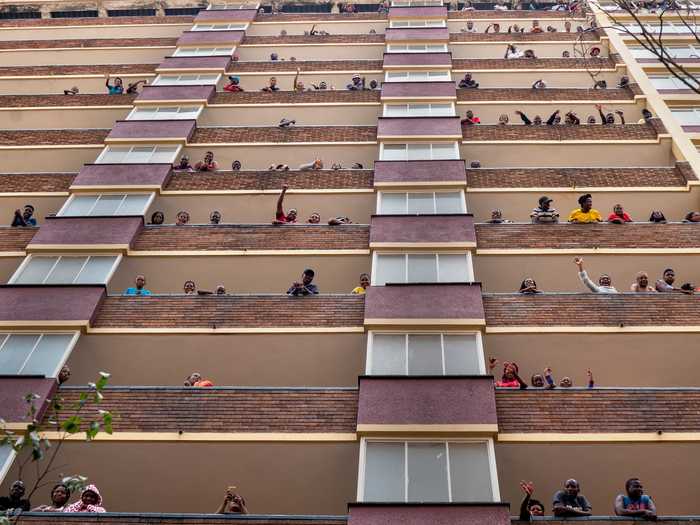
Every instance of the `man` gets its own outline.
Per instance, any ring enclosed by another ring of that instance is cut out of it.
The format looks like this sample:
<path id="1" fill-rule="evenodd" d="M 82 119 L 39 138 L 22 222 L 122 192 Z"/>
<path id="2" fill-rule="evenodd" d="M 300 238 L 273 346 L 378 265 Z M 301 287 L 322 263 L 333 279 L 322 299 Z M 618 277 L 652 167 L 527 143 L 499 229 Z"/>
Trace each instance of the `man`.
<path id="1" fill-rule="evenodd" d="M 147 295 L 151 295 L 151 292 L 147 289 L 144 288 L 146 281 L 145 276 L 141 275 L 137 275 L 135 282 L 135 287 L 130 287 L 125 290 L 124 295 L 127 296 Z"/>
<path id="2" fill-rule="evenodd" d="M 177 164 L 172 167 L 176 170 L 181 170 L 192 171 L 192 165 L 191 167 L 189 156 L 185 155 L 182 155 L 182 156 L 179 163 Z"/>
<path id="3" fill-rule="evenodd" d="M 486 221 L 486 223 L 491 224 L 510 224 L 514 221 L 503 218 L 503 213 L 501 209 L 494 209 L 491 213 L 491 219 Z"/>
<path id="4" fill-rule="evenodd" d="M 500 24 L 496 23 L 495 23 L 488 25 L 484 32 L 486 34 L 488 34 L 491 28 L 493 31 L 495 33 L 500 33 Z"/>
<path id="5" fill-rule="evenodd" d="M 12 509 L 20 509 L 25 512 L 30 510 L 31 505 L 29 499 L 22 499 L 26 491 L 24 483 L 20 480 L 16 480 L 11 484 L 9 491 L 9 496 L 0 497 L 0 511 L 6 511 Z"/>
<path id="6" fill-rule="evenodd" d="M 644 271 L 640 271 L 636 276 L 635 282 L 631 285 L 630 290 L 637 293 L 654 293 L 657 291 L 650 286 L 648 274 Z"/>
<path id="7" fill-rule="evenodd" d="M 532 224 L 550 224 L 559 222 L 559 215 L 556 209 L 550 207 L 550 205 L 554 200 L 546 196 L 542 196 L 538 201 L 539 206 L 533 210 L 530 216 Z"/>
<path id="8" fill-rule="evenodd" d="M 214 155 L 212 151 L 207 151 L 203 160 L 199 162 L 194 166 L 197 171 L 214 171 L 218 170 L 218 163 L 214 159 Z"/>
<path id="9" fill-rule="evenodd" d="M 571 517 L 590 516 L 592 508 L 590 504 L 584 496 L 580 494 L 579 483 L 574 479 L 570 479 L 566 481 L 564 490 L 556 492 L 553 499 L 553 512 L 556 517 Z"/>
<path id="10" fill-rule="evenodd" d="M 229 82 L 223 88 L 224 91 L 231 92 L 240 92 L 244 91 L 240 84 L 240 78 L 236 76 L 228 76 Z"/>
<path id="11" fill-rule="evenodd" d="M 643 486 L 638 478 L 630 478 L 625 482 L 626 495 L 620 494 L 616 497 L 614 506 L 616 515 L 620 516 L 641 518 L 645 520 L 655 521 L 657 518 L 657 513 L 655 505 L 651 498 L 643 493 Z"/>
<path id="12" fill-rule="evenodd" d="M 60 386 L 66 382 L 70 379 L 71 373 L 71 372 L 70 368 L 66 365 L 64 365 L 59 372 L 57 379 Z"/>
<path id="13" fill-rule="evenodd" d="M 261 91 L 268 92 L 272 92 L 279 91 L 280 89 L 277 85 L 277 81 L 276 77 L 270 77 L 269 81 L 268 86 L 265 87 L 261 89 Z"/>
<path id="14" fill-rule="evenodd" d="M 473 80 L 472 75 L 471 73 L 466 73 L 463 78 L 459 83 L 459 88 L 474 89 L 478 88 L 479 84 L 475 81 Z"/>
<path id="15" fill-rule="evenodd" d="M 318 287 L 312 282 L 316 273 L 311 269 L 305 269 L 303 273 L 301 282 L 294 282 L 287 292 L 287 295 L 292 296 L 302 296 L 315 295 L 319 293 Z"/>
<path id="16" fill-rule="evenodd" d="M 235 485 L 227 488 L 224 500 L 217 511 L 217 514 L 248 514 L 244 498 L 238 494 L 234 492 L 236 488 Z"/>
<path id="17" fill-rule="evenodd" d="M 28 204 L 24 206 L 24 210 L 22 213 L 19 209 L 15 210 L 13 220 L 11 224 L 12 227 L 32 227 L 37 225 L 37 221 L 33 216 L 35 209 L 32 205 Z"/>
<path id="18" fill-rule="evenodd" d="M 309 217 L 307 220 L 308 225 L 309 224 L 320 224 L 321 217 L 319 212 L 313 212 Z"/>
<path id="19" fill-rule="evenodd" d="M 578 197 L 579 208 L 573 210 L 568 217 L 568 222 L 582 224 L 601 222 L 602 218 L 598 211 L 592 208 L 592 194 L 585 194 Z"/>
<path id="20" fill-rule="evenodd" d="M 610 112 L 606 114 L 603 113 L 601 104 L 596 104 L 595 107 L 597 109 L 600 116 L 602 125 L 615 125 L 615 118 L 614 114 Z M 622 125 L 626 124 L 625 123 L 624 114 L 621 110 L 616 110 L 615 112 L 619 117 Z"/>
<path id="21" fill-rule="evenodd" d="M 531 482 L 521 481 L 520 486 L 525 494 L 525 496 L 521 504 L 519 520 L 524 521 L 531 521 L 532 516 L 544 516 L 544 506 L 540 501 L 531 498 L 534 491 L 534 484 Z"/>
<path id="22" fill-rule="evenodd" d="M 365 82 L 363 78 L 358 74 L 354 74 L 351 79 L 351 83 L 346 86 L 347 90 L 365 90 Z"/>
<path id="23" fill-rule="evenodd" d="M 200 373 L 194 371 L 185 381 L 183 386 L 200 387 L 213 387 L 214 385 L 212 381 L 207 379 L 203 379 Z"/>
<path id="24" fill-rule="evenodd" d="M 575 257 L 574 261 L 578 268 L 578 274 L 581 282 L 589 288 L 593 293 L 611 294 L 615 294 L 619 292 L 612 286 L 612 282 L 610 276 L 606 274 L 602 274 L 599 278 L 598 285 L 592 282 L 587 273 L 583 267 L 583 257 Z"/>
<path id="25" fill-rule="evenodd" d="M 234 160 L 232 163 L 232 171 L 240 171 L 242 167 L 242 165 L 240 161 L 238 160 Z"/>
<path id="26" fill-rule="evenodd" d="M 664 270 L 662 275 L 662 279 L 657 280 L 655 284 L 655 288 L 657 292 L 666 293 L 680 293 L 693 294 L 692 290 L 687 290 L 688 287 L 682 288 L 684 287 L 679 288 L 674 286 L 675 278 L 675 273 L 673 269 L 669 268 Z"/>
<path id="27" fill-rule="evenodd" d="M 475 116 L 472 110 L 468 110 L 465 115 L 465 118 L 461 120 L 461 124 L 464 125 L 473 125 L 480 124 L 480 118 Z"/>
<path id="28" fill-rule="evenodd" d="M 221 224 L 220 223 L 222 218 L 222 214 L 219 211 L 215 210 L 211 212 L 210 217 L 210 224 L 215 225 Z"/>
<path id="29" fill-rule="evenodd" d="M 568 50 L 564 50 L 562 53 L 562 58 L 570 58 L 570 52 Z"/>
<path id="30" fill-rule="evenodd" d="M 473 20 L 469 20 L 466 25 L 466 28 L 462 28 L 462 32 L 469 33 L 477 33 L 477 29 L 475 28 Z"/>
<path id="31" fill-rule="evenodd" d="M 370 287 L 370 276 L 366 273 L 362 273 L 360 276 L 360 286 L 354 288 L 351 293 L 356 294 L 364 295 L 366 292 L 366 288 Z"/>
<path id="32" fill-rule="evenodd" d="M 530 32 L 531 33 L 543 33 L 543 31 L 540 26 L 539 23 L 539 21 L 535 20 L 532 21 L 532 26 Z"/>
<path id="33" fill-rule="evenodd" d="M 515 114 L 519 116 L 521 119 L 524 125 L 528 126 L 533 125 L 542 125 L 542 120 L 541 116 L 537 115 L 536 115 L 532 121 L 521 111 L 515 111 Z"/>
<path id="34" fill-rule="evenodd" d="M 277 202 L 276 217 L 272 224 L 277 224 L 296 223 L 297 217 L 297 210 L 293 208 L 289 210 L 286 215 L 283 209 L 283 204 L 285 195 L 289 185 L 284 184 L 281 192 Z"/>
<path id="35" fill-rule="evenodd" d="M 613 209 L 613 212 L 607 217 L 607 222 L 617 224 L 623 224 L 629 222 L 633 222 L 629 214 L 625 212 L 621 204 L 616 204 Z"/>

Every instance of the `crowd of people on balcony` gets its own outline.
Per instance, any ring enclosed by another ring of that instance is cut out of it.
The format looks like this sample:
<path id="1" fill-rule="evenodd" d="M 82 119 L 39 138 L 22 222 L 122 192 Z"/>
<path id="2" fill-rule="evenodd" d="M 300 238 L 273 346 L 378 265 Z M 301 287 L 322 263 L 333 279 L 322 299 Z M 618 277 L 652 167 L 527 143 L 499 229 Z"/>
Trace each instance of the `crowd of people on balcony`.
<path id="1" fill-rule="evenodd" d="M 321 81 L 317 83 L 312 83 L 307 87 L 301 79 L 300 81 L 301 69 L 297 68 L 295 76 L 293 80 L 292 91 L 296 92 L 313 91 L 335 91 L 335 86 L 325 81 Z M 381 83 L 373 79 L 368 82 L 366 78 L 357 73 L 352 75 L 349 83 L 345 86 L 345 90 L 352 91 L 376 90 L 381 88 Z M 223 86 L 223 90 L 229 92 L 242 92 L 246 90 L 241 85 L 240 77 L 235 75 L 229 75 L 227 83 Z M 267 85 L 260 89 L 259 91 L 271 93 L 282 91 L 280 87 L 276 76 L 271 76 L 268 80 Z M 277 53 L 271 54 L 271 61 L 278 61 Z"/>
<path id="2" fill-rule="evenodd" d="M 289 188 L 288 185 L 284 184 L 277 201 L 275 213 L 275 218 L 271 223 L 275 225 L 281 225 L 296 224 L 298 220 L 298 211 L 294 208 L 290 208 L 285 214 L 284 207 L 284 200 L 286 193 Z M 346 216 L 337 216 L 330 218 L 327 222 L 327 224 L 333 226 L 352 224 L 352 220 Z M 306 221 L 307 224 L 320 224 L 321 220 L 321 215 L 317 212 L 313 212 Z"/>
<path id="3" fill-rule="evenodd" d="M 568 126 L 591 125 L 613 125 L 618 124 L 618 119 L 621 126 L 626 124 L 623 110 L 616 110 L 605 113 L 601 105 L 597 104 L 594 106 L 598 112 L 600 121 L 593 115 L 589 115 L 583 124 L 580 118 L 574 111 L 567 111 L 562 119 L 561 110 L 556 109 L 545 122 L 540 115 L 535 115 L 531 120 L 523 111 L 517 110 L 514 112 L 519 118 L 524 126 L 542 126 L 540 125 L 552 126 L 563 125 Z M 462 126 L 469 126 L 481 124 L 482 120 L 471 109 L 466 111 L 465 118 L 461 120 Z M 501 114 L 498 119 L 497 124 L 503 126 L 510 124 L 510 118 L 508 114 Z M 535 86 L 543 84 L 543 80 L 537 80 L 532 88 L 539 89 Z M 475 82 L 469 74 L 467 82 Z M 648 119 L 643 117 L 639 123 L 645 123 Z M 466 82 L 463 78 L 462 82 Z"/>
<path id="4" fill-rule="evenodd" d="M 51 503 L 31 508 L 30 500 L 25 498 L 26 490 L 24 482 L 16 479 L 10 486 L 9 495 L 0 497 L 0 511 L 9 511 L 14 512 L 19 511 L 75 513 L 106 513 L 100 493 L 95 485 L 89 485 L 82 491 L 78 500 L 69 504 L 71 492 L 67 485 L 63 483 L 56 484 L 52 489 L 50 495 Z"/>
<path id="5" fill-rule="evenodd" d="M 537 373 L 532 375 L 530 385 L 519 376 L 519 366 L 514 362 L 504 362 L 501 378 L 494 382 L 495 387 L 500 388 L 505 388 L 526 389 L 530 388 L 551 390 L 557 388 L 557 382 L 554 379 L 551 367 L 546 367 L 542 374 Z M 574 386 L 573 381 L 569 376 L 563 376 L 559 382 L 558 386 L 562 388 L 571 388 Z M 587 370 L 587 388 L 591 389 L 596 387 L 591 369 Z M 491 356 L 488 363 L 489 373 L 493 373 L 498 364 L 498 360 Z"/>

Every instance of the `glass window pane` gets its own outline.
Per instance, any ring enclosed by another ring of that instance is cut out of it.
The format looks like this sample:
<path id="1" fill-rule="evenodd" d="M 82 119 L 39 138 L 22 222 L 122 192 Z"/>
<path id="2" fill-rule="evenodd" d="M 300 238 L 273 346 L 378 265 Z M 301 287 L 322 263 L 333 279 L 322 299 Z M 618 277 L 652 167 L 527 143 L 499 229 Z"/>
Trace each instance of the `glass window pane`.
<path id="1" fill-rule="evenodd" d="M 72 256 L 62 256 L 56 266 L 50 274 L 45 284 L 72 284 L 86 260 L 86 257 Z"/>
<path id="2" fill-rule="evenodd" d="M 124 194 L 101 194 L 94 208 L 91 213 L 92 216 L 109 216 L 114 214 L 124 198 Z"/>
<path id="3" fill-rule="evenodd" d="M 436 335 L 409 335 L 408 350 L 408 357 L 409 375 L 442 375 L 443 371 L 442 364 L 442 356 L 440 334 Z"/>
<path id="4" fill-rule="evenodd" d="M 117 212 L 120 215 L 143 215 L 145 212 L 145 208 L 149 200 L 150 196 L 149 194 L 133 194 L 125 196 L 126 198 Z"/>
<path id="5" fill-rule="evenodd" d="M 124 162 L 126 158 L 130 148 L 124 147 L 107 147 L 103 152 L 99 160 L 100 163 L 119 163 Z"/>
<path id="6" fill-rule="evenodd" d="M 434 214 L 435 212 L 433 193 L 408 193 L 408 214 Z"/>
<path id="7" fill-rule="evenodd" d="M 408 254 L 408 277 L 407 282 L 424 283 L 437 282 L 437 264 L 435 254 Z"/>
<path id="8" fill-rule="evenodd" d="M 87 195 L 83 196 L 75 196 L 65 210 L 60 214 L 64 216 L 87 216 L 98 197 L 97 195 Z"/>
<path id="9" fill-rule="evenodd" d="M 382 150 L 382 160 L 406 160 L 406 144 L 384 144 Z"/>
<path id="10" fill-rule="evenodd" d="M 59 363 L 73 337 L 73 334 L 44 334 L 39 343 L 27 362 L 21 374 L 32 375 L 43 375 L 47 377 L 55 377 Z"/>
<path id="11" fill-rule="evenodd" d="M 178 148 L 174 147 L 158 146 L 155 152 L 152 156 L 150 162 L 153 163 L 171 163 L 174 161 Z"/>
<path id="12" fill-rule="evenodd" d="M 410 110 L 410 114 L 413 116 L 429 116 L 431 108 L 430 104 L 410 104 L 409 106 Z"/>
<path id="13" fill-rule="evenodd" d="M 443 335 L 445 367 L 445 373 L 448 375 L 464 375 L 479 374 L 480 370 L 479 361 L 480 357 L 478 352 L 477 339 L 477 335 L 468 335 Z"/>
<path id="14" fill-rule="evenodd" d="M 439 254 L 440 276 L 440 282 L 468 282 L 470 279 L 466 254 Z"/>
<path id="15" fill-rule="evenodd" d="M 452 213 L 463 213 L 463 196 L 462 192 L 447 192 L 445 193 L 436 193 L 436 197 L 437 213 L 441 213 L 445 214 Z"/>
<path id="16" fill-rule="evenodd" d="M 377 335 L 373 335 L 371 369 L 371 374 L 376 375 L 404 375 L 406 371 L 405 335 L 401 334 L 395 335 L 383 334 Z"/>
<path id="17" fill-rule="evenodd" d="M 40 334 L 12 334 L 0 351 L 0 374 L 7 374 L 12 375 L 19 374 L 23 365 L 37 341 Z M 3 338 L 7 334 L 2 334 Z"/>
<path id="18" fill-rule="evenodd" d="M 435 116 L 453 116 L 455 115 L 453 107 L 451 104 L 431 104 L 431 114 Z"/>
<path id="19" fill-rule="evenodd" d="M 408 144 L 408 151 L 407 160 L 430 160 L 430 144 Z"/>
<path id="20" fill-rule="evenodd" d="M 402 283 L 406 282 L 405 275 L 405 255 L 393 255 L 379 254 L 377 258 L 376 285 L 383 285 L 388 282 L 395 283 Z"/>
<path id="21" fill-rule="evenodd" d="M 681 125 L 700 125 L 700 115 L 696 114 L 693 110 L 672 110 L 672 114 L 674 115 Z"/>
<path id="22" fill-rule="evenodd" d="M 404 116 L 406 113 L 406 105 L 385 105 L 384 116 L 389 117 Z"/>
<path id="23" fill-rule="evenodd" d="M 444 502 L 449 501 L 447 478 L 446 445 L 442 443 L 408 443 L 407 462 L 408 492 L 407 502 Z"/>
<path id="24" fill-rule="evenodd" d="M 366 447 L 364 501 L 383 501 L 396 502 L 405 500 L 404 487 L 404 442 L 393 443 L 367 442 Z"/>
<path id="25" fill-rule="evenodd" d="M 450 143 L 444 144 L 437 143 L 432 145 L 432 158 L 435 160 L 442 160 L 457 159 L 458 155 L 454 143 Z"/>
<path id="26" fill-rule="evenodd" d="M 153 154 L 154 148 L 153 146 L 137 146 L 132 148 L 125 162 L 132 163 L 146 163 L 150 162 L 151 155 Z"/>
<path id="27" fill-rule="evenodd" d="M 59 257 L 36 257 L 32 256 L 24 268 L 22 272 L 14 282 L 17 284 L 41 284 L 44 280 Z"/>
<path id="28" fill-rule="evenodd" d="M 90 259 L 78 278 L 75 284 L 106 284 L 108 274 L 109 274 L 117 258 L 114 256 L 91 256 Z"/>
<path id="29" fill-rule="evenodd" d="M 380 201 L 381 203 L 381 207 L 380 214 L 406 214 L 406 193 L 381 193 Z"/>
<path id="30" fill-rule="evenodd" d="M 449 443 L 450 451 L 450 470 L 453 501 L 475 502 L 482 501 L 493 501 L 490 466 L 488 456 L 487 443 L 454 443 Z"/>

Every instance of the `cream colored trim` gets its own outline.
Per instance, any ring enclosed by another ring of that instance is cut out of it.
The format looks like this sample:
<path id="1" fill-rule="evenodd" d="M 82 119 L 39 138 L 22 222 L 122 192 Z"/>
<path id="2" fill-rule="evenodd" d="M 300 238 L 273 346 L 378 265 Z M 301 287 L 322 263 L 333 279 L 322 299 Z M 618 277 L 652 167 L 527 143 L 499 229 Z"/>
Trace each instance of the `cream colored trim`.
<path id="1" fill-rule="evenodd" d="M 558 140 L 554 139 L 550 140 L 474 140 L 462 140 L 460 144 L 477 144 L 498 145 L 529 144 L 550 145 L 573 144 L 601 144 L 608 145 L 619 144 L 623 145 L 642 144 L 659 144 L 662 139 L 671 139 L 670 135 L 657 135 L 657 140 L 648 139 L 620 140 Z"/>
<path id="2" fill-rule="evenodd" d="M 207 67 L 198 68 L 194 67 L 180 68 L 168 67 L 160 68 L 160 67 L 155 69 L 155 73 L 158 74 L 176 73 L 181 74 L 195 73 L 208 74 L 206 73 L 215 74 L 224 74 L 221 68 Z M 172 57 L 175 58 L 190 58 L 188 57 Z"/>
<path id="3" fill-rule="evenodd" d="M 451 70 L 451 63 L 447 63 L 443 64 L 427 64 L 419 65 L 421 64 L 391 65 L 383 64 L 383 71 L 393 71 L 397 70 L 401 71 L 406 70 L 433 71 L 440 71 Z"/>
<path id="4" fill-rule="evenodd" d="M 2 320 L 0 323 L 0 327 L 5 328 L 36 329 L 36 330 L 47 327 L 53 328 L 80 329 L 88 327 L 90 322 L 89 320 Z"/>
<path id="5" fill-rule="evenodd" d="M 377 135 L 378 141 L 385 140 L 417 141 L 430 140 L 455 140 L 460 141 L 464 136 L 460 133 L 459 135 L 455 134 L 455 135 L 446 134 L 438 135 L 424 135 L 420 134 L 414 135 Z"/>
<path id="6" fill-rule="evenodd" d="M 369 245 L 370 249 L 380 249 L 384 248 L 391 249 L 409 249 L 413 248 L 417 249 L 426 248 L 436 249 L 447 248 L 476 248 L 476 242 L 411 242 L 407 241 L 405 242 L 371 242 Z"/>
<path id="7" fill-rule="evenodd" d="M 360 436 L 398 434 L 402 436 L 432 434 L 496 434 L 498 431 L 498 424 L 357 424 L 357 434 Z"/>
<path id="8" fill-rule="evenodd" d="M 609 443 L 632 442 L 695 442 L 700 441 L 700 433 L 696 432 L 664 432 L 660 434 L 653 432 L 647 433 L 511 433 L 499 433 L 496 439 L 500 442 L 512 442 L 549 443 L 566 442 Z"/>
<path id="9" fill-rule="evenodd" d="M 614 104 L 617 106 L 636 106 L 635 100 L 623 99 L 597 100 L 578 99 L 566 100 L 529 100 L 506 100 L 484 101 L 480 100 L 476 101 L 459 101 L 455 104 L 462 106 L 474 106 L 475 104 L 484 105 L 492 105 L 496 106 L 501 105 L 530 105 L 535 106 L 537 105 L 546 106 L 568 104 L 588 104 L 592 105 L 599 104 Z"/>
<path id="10" fill-rule="evenodd" d="M 348 107 L 348 109 L 358 106 L 382 106 L 381 102 L 327 102 L 325 103 L 264 103 L 265 107 L 291 107 L 295 108 L 306 107 Z M 242 104 L 210 104 L 209 107 L 213 109 L 216 108 L 259 108 L 261 104 L 255 104 L 246 103 Z"/>
<path id="11" fill-rule="evenodd" d="M 455 181 L 446 181 L 406 182 L 374 182 L 374 188 L 381 189 L 388 189 L 395 188 L 408 189 L 414 187 L 418 188 L 433 187 L 445 187 L 449 188 L 466 189 L 466 176 L 464 180 L 459 182 Z"/>
<path id="12" fill-rule="evenodd" d="M 365 326 L 391 325 L 404 326 L 402 325 L 417 326 L 433 325 L 456 326 L 485 326 L 485 319 L 472 319 L 468 318 L 458 319 L 436 318 L 365 318 L 364 323 Z"/>
<path id="13" fill-rule="evenodd" d="M 276 327 L 256 328 L 234 327 L 205 328 L 201 327 L 185 328 L 99 328 L 88 327 L 86 332 L 92 334 L 134 334 L 138 333 L 151 334 L 214 334 L 265 334 L 298 333 L 302 334 L 307 333 L 327 334 L 336 333 L 364 333 L 364 327 L 334 327 L 330 328 L 308 326 L 310 327 Z M 0 323 L 1 327 L 8 323 Z"/>
<path id="14" fill-rule="evenodd" d="M 105 137 L 105 145 L 118 144 L 147 143 L 150 144 L 159 144 L 163 143 L 168 144 L 172 144 L 172 143 L 185 145 L 187 137 L 147 137 L 143 138 L 139 137 L 111 138 Z"/>
<path id="15" fill-rule="evenodd" d="M 122 432 L 116 431 L 112 435 L 101 432 L 95 437 L 93 441 L 120 442 L 225 442 L 354 442 L 358 439 L 356 433 L 269 433 L 199 432 L 185 432 L 181 434 L 177 432 Z M 57 440 L 62 434 L 54 431 L 41 432 L 42 438 L 47 438 L 51 440 Z M 67 437 L 68 440 L 85 441 L 84 433 L 78 433 Z"/>
<path id="16" fill-rule="evenodd" d="M 25 52 L 42 52 L 44 53 L 56 51 L 76 51 L 80 52 L 91 51 L 118 50 L 140 50 L 163 49 L 175 49 L 177 46 L 107 46 L 103 47 L 68 47 L 62 48 L 52 47 L 24 48 L 0 49 L 0 54 L 4 53 Z"/>
<path id="17" fill-rule="evenodd" d="M 209 106 L 207 99 L 165 99 L 161 100 L 135 100 L 131 103 L 135 106 L 155 106 L 169 104 L 184 104 L 191 105 L 202 104 L 205 106 Z"/>
<path id="18" fill-rule="evenodd" d="M 0 107 L 0 112 L 23 111 L 32 111 L 55 110 L 81 109 L 94 110 L 102 110 L 125 109 L 131 108 L 131 102 L 126 104 L 117 106 L 112 105 L 98 106 L 86 106 L 78 105 L 72 106 L 68 105 L 64 106 L 56 106 L 36 107 L 32 106 L 20 107 Z"/>
<path id="19" fill-rule="evenodd" d="M 107 24 L 79 25 L 53 26 L 38 26 L 31 25 L 11 27 L 2 27 L 2 32 L 13 31 L 22 31 L 26 32 L 28 30 L 34 31 L 39 30 L 68 30 L 77 29 L 81 30 L 87 28 L 94 28 L 101 29 L 106 27 L 115 28 L 128 28 L 153 27 L 180 27 L 186 30 L 193 26 L 191 23 L 164 23 L 162 24 Z M 19 1 L 13 1 L 14 4 L 29 3 L 33 3 L 33 0 L 30 2 Z"/>
<path id="20" fill-rule="evenodd" d="M 386 19 L 367 20 L 365 19 L 360 20 L 356 19 L 354 20 L 350 18 L 347 20 L 310 20 L 312 21 L 304 20 L 293 20 L 271 21 L 253 21 L 251 26 L 278 25 L 303 25 L 308 26 L 309 22 L 314 23 L 321 23 L 330 25 L 337 24 L 354 24 L 383 23 L 387 23 Z"/>
<path id="21" fill-rule="evenodd" d="M 416 100 L 423 101 L 429 101 L 433 100 L 438 101 L 443 101 L 447 100 L 452 101 L 456 101 L 458 97 L 454 96 L 446 96 L 429 95 L 425 96 L 393 96 L 381 97 L 380 99 L 382 103 L 392 102 L 397 101 L 412 101 Z M 461 136 L 458 138 L 462 138 Z"/>
<path id="22" fill-rule="evenodd" d="M 553 41 L 541 40 L 535 40 L 531 41 L 526 39 L 518 40 L 518 44 L 526 44 L 539 45 L 544 44 L 548 45 L 569 44 L 575 44 L 579 42 L 575 37 L 570 40 L 557 40 Z M 473 41 L 450 41 L 450 45 L 456 46 L 460 45 L 473 46 L 477 46 L 487 44 L 496 44 L 496 46 L 500 48 L 502 42 L 498 41 L 475 40 Z M 603 41 L 589 40 L 585 40 L 584 44 L 601 44 Z M 571 33 L 572 35 L 576 35 L 576 33 Z M 464 19 L 465 23 L 468 19 Z M 506 43 L 505 39 L 502 43 Z M 548 23 L 549 19 L 547 19 Z"/>
<path id="23" fill-rule="evenodd" d="M 334 70 L 330 71 L 326 70 L 310 71 L 302 71 L 302 75 L 326 75 L 330 74 L 337 75 L 344 75 L 357 73 L 362 74 L 380 74 L 384 71 L 380 69 L 381 70 Z M 235 72 L 236 75 L 241 77 L 250 76 L 261 76 L 270 77 L 270 71 L 261 71 Z M 288 71 L 276 71 L 274 76 L 278 77 L 288 75 L 292 76 L 296 75 L 296 70 L 292 70 Z M 225 74 L 234 74 L 234 72 L 228 72 Z"/>
<path id="24" fill-rule="evenodd" d="M 73 145 L 26 145 L 8 146 L 0 145 L 0 150 L 33 150 L 60 149 L 100 149 L 104 148 L 104 144 L 77 144 Z"/>
<path id="25" fill-rule="evenodd" d="M 574 193 L 579 194 L 583 192 L 622 192 L 626 193 L 635 192 L 686 192 L 690 191 L 689 186 L 667 187 L 593 187 L 581 186 L 578 187 L 540 188 L 473 188 L 467 187 L 467 193 L 552 193 L 556 192 L 561 193 Z M 700 184 L 700 181 L 689 181 L 689 185 Z"/>
<path id="26" fill-rule="evenodd" d="M 264 194 L 279 195 L 280 190 L 275 189 L 269 190 L 167 190 L 161 191 L 161 195 L 166 196 L 199 195 L 260 195 Z M 360 189 L 290 189 L 285 194 L 370 194 L 374 193 L 374 189 L 367 189 L 364 188 Z"/>
<path id="27" fill-rule="evenodd" d="M 67 197 L 71 194 L 68 192 L 0 192 L 0 198 L 7 197 Z"/>
<path id="28" fill-rule="evenodd" d="M 385 47 L 385 42 L 352 42 L 344 43 L 346 42 L 328 43 L 314 43 L 311 42 L 307 43 L 292 43 L 256 44 L 243 44 L 238 46 L 238 48 L 278 48 L 283 45 L 285 48 L 306 47 L 366 47 L 370 46 L 381 47 Z"/>
<path id="29" fill-rule="evenodd" d="M 486 69 L 452 69 L 453 73 L 477 72 L 480 73 L 493 73 L 493 72 L 506 74 L 516 72 L 520 73 L 555 72 L 563 73 L 564 72 L 583 72 L 587 70 L 584 68 L 567 68 L 563 69 L 551 68 L 533 68 L 511 69 L 488 68 Z M 605 72 L 614 72 L 619 69 L 625 69 L 625 64 L 617 64 L 615 68 L 608 68 L 596 69 L 596 71 Z"/>
<path id="30" fill-rule="evenodd" d="M 224 147 L 235 146 L 262 147 L 279 146 L 293 146 L 297 147 L 302 146 L 347 146 L 370 145 L 377 145 L 377 142 L 372 142 L 368 141 L 364 142 L 329 142 L 288 142 L 284 143 L 270 142 L 253 142 L 231 143 L 188 143 L 186 147 L 193 148 L 195 147 L 200 148 Z"/>
<path id="31" fill-rule="evenodd" d="M 129 244 L 37 244 L 29 243 L 25 249 L 27 253 L 46 252 L 113 252 L 126 253 L 129 248 Z"/>
<path id="32" fill-rule="evenodd" d="M 69 187 L 70 193 L 78 193 L 87 192 L 92 193 L 106 191 L 152 191 L 160 193 L 161 186 L 157 184 L 147 185 L 112 185 L 103 184 L 99 185 L 72 185 Z M 69 196 L 69 193 L 65 194 Z"/>
<path id="33" fill-rule="evenodd" d="M 0 252 L 0 258 L 17 257 L 23 257 L 27 254 L 26 253 L 25 251 L 9 251 L 5 252 Z"/>
<path id="34" fill-rule="evenodd" d="M 4 426 L 4 430 L 8 430 L 13 432 L 22 431 L 26 430 L 26 428 L 28 422 L 21 423 L 23 422 L 5 422 Z M 0 435 L 2 435 L 1 431 Z"/>
<path id="35" fill-rule="evenodd" d="M 0 78 L 7 80 L 43 80 L 67 79 L 72 78 L 79 79 L 96 78 L 103 79 L 105 78 L 104 74 L 72 74 L 68 75 L 43 75 L 31 76 L 27 75 L 7 76 L 0 75 Z M 130 74 L 126 73 L 118 75 L 123 78 L 154 78 L 158 75 L 154 73 Z"/>
<path id="36" fill-rule="evenodd" d="M 625 254 L 636 255 L 647 254 L 651 255 L 678 254 L 700 254 L 700 246 L 693 248 L 578 248 L 556 249 L 476 249 L 476 255 L 565 255 L 569 254 L 573 255 L 578 254 Z"/>
<path id="37" fill-rule="evenodd" d="M 486 326 L 485 333 L 696 333 L 700 332 L 700 325 L 688 326 L 670 326 L 666 325 L 648 326 L 594 326 L 590 325 L 584 326 L 570 326 L 562 325 L 560 326 L 500 326 L 496 327 L 492 326 Z"/>
<path id="38" fill-rule="evenodd" d="M 370 249 L 325 250 L 321 249 L 315 250 L 296 250 L 292 249 L 286 250 L 220 250 L 212 249 L 210 250 L 176 250 L 170 251 L 164 250 L 160 251 L 156 250 L 127 250 L 126 255 L 131 256 L 145 257 L 198 256 L 298 256 L 328 256 L 351 255 L 370 255 Z"/>

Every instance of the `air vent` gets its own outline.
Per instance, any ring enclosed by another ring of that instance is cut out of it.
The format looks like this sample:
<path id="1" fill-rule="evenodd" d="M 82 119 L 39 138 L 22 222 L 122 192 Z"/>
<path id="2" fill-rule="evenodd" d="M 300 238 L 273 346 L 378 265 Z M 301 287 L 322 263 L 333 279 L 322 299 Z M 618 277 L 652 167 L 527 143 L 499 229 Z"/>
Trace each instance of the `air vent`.
<path id="1" fill-rule="evenodd" d="M 107 13 L 109 17 L 139 16 L 156 16 L 156 9 L 119 9 L 117 10 L 108 10 Z"/>
<path id="2" fill-rule="evenodd" d="M 0 19 L 41 19 L 41 11 L 5 11 L 0 13 Z"/>
<path id="3" fill-rule="evenodd" d="M 165 8 L 165 15 L 169 16 L 188 15 L 197 15 L 201 11 L 207 9 L 204 7 L 193 7 L 191 8 Z"/>
<path id="4" fill-rule="evenodd" d="M 52 18 L 95 18 L 99 16 L 98 10 L 82 10 L 80 11 L 52 11 L 50 14 Z"/>

